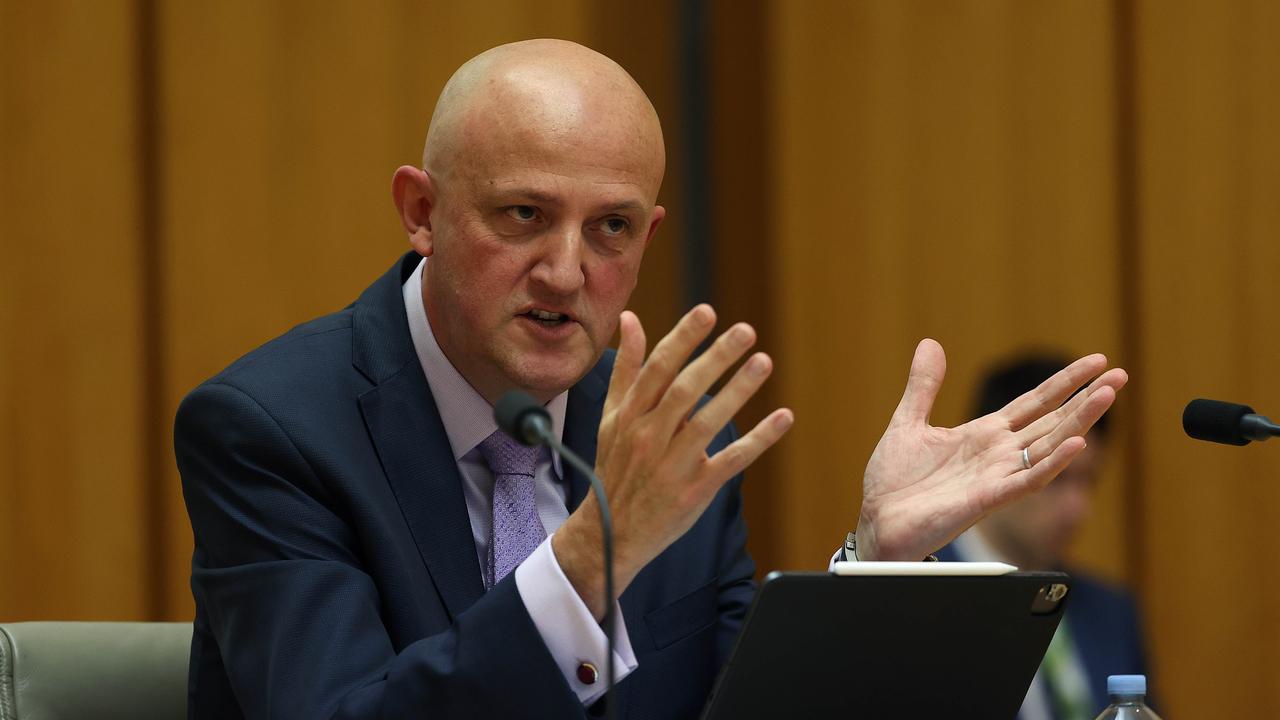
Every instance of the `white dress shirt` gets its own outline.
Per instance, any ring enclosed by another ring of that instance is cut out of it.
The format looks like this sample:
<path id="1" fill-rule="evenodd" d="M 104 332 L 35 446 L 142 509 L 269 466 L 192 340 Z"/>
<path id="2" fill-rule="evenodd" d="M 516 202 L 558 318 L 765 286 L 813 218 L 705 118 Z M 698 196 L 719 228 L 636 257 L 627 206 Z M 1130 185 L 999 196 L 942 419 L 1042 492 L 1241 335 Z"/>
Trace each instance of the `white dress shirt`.
<path id="1" fill-rule="evenodd" d="M 982 537 L 981 533 L 976 527 L 972 527 L 953 541 L 953 547 L 961 561 L 970 562 L 998 562 L 1012 564 Z M 1042 670 L 1038 668 L 1029 687 L 1018 715 L 1018 720 L 1052 720 L 1051 700 L 1042 675 Z M 1087 684 L 1087 678 L 1080 660 L 1076 653 L 1071 653 L 1065 671 L 1075 676 L 1075 682 Z"/>
<path id="2" fill-rule="evenodd" d="M 587 661 L 604 673 L 607 667 L 607 637 L 559 567 L 551 545 L 551 536 L 568 517 L 567 496 L 559 456 L 543 447 L 535 471 L 535 495 L 538 514 L 548 537 L 514 572 L 517 589 L 542 639 L 571 687 L 585 706 L 601 696 L 607 687 L 603 679 L 591 685 L 578 680 L 577 668 Z M 426 257 L 402 287 L 411 337 L 441 418 L 460 473 L 477 556 L 482 568 L 487 561 L 492 520 L 493 475 L 476 447 L 497 429 L 492 406 L 469 384 L 445 356 L 431 330 L 423 302 L 422 281 Z M 615 641 L 615 680 L 621 680 L 638 666 L 620 610 L 615 602 L 618 632 Z M 547 403 L 556 436 L 562 439 L 567 398 L 567 391 Z"/>

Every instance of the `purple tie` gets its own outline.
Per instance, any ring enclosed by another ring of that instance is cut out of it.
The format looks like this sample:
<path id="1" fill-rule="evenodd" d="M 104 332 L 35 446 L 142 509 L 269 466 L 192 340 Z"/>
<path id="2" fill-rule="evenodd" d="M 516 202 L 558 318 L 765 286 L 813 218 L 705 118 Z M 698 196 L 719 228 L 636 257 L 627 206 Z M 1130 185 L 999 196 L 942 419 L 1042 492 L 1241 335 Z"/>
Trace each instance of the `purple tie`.
<path id="1" fill-rule="evenodd" d="M 546 537 L 536 506 L 534 474 L 540 448 L 522 445 L 499 429 L 477 446 L 494 476 L 492 507 L 492 519 L 487 566 L 484 570 L 485 589 L 491 589 L 530 555 Z"/>

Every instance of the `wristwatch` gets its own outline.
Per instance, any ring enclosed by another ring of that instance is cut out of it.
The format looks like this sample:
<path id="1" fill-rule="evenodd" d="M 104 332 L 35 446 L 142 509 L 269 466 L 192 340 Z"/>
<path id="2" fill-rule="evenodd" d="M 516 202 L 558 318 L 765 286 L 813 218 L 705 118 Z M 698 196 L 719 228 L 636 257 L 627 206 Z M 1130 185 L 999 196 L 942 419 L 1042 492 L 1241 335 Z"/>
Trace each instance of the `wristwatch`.
<path id="1" fill-rule="evenodd" d="M 859 561 L 857 554 L 857 545 L 856 532 L 852 531 L 847 534 L 844 545 L 844 552 L 846 561 Z M 926 562 L 938 562 L 938 557 L 934 554 L 929 554 L 921 561 Z"/>
<path id="2" fill-rule="evenodd" d="M 844 546 L 844 556 L 846 561 L 858 561 L 856 550 L 857 541 L 856 536 L 856 532 L 850 530 L 847 534 Z"/>

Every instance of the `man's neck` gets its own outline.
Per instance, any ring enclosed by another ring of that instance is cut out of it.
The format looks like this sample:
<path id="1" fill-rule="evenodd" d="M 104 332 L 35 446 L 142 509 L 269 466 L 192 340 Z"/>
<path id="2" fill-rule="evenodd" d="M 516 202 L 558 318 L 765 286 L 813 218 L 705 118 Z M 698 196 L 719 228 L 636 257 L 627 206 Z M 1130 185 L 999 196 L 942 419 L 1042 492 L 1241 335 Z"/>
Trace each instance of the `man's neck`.
<path id="1" fill-rule="evenodd" d="M 1021 568 L 1033 568 L 1038 564 L 1025 550 L 1020 543 L 1010 541 L 1006 536 L 981 523 L 973 528 L 983 542 L 987 544 L 1003 561 Z"/>

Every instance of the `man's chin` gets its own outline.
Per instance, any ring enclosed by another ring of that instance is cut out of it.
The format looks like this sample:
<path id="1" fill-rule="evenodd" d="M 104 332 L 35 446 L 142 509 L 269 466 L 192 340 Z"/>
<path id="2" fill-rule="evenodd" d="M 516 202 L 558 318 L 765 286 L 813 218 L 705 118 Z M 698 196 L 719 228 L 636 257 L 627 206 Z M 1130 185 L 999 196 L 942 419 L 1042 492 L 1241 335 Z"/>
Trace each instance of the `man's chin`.
<path id="1" fill-rule="evenodd" d="M 589 358 L 579 352 L 569 357 L 524 357 L 520 367 L 509 375 L 525 390 L 546 401 L 566 391 L 584 377 L 595 364 L 596 358 Z"/>

